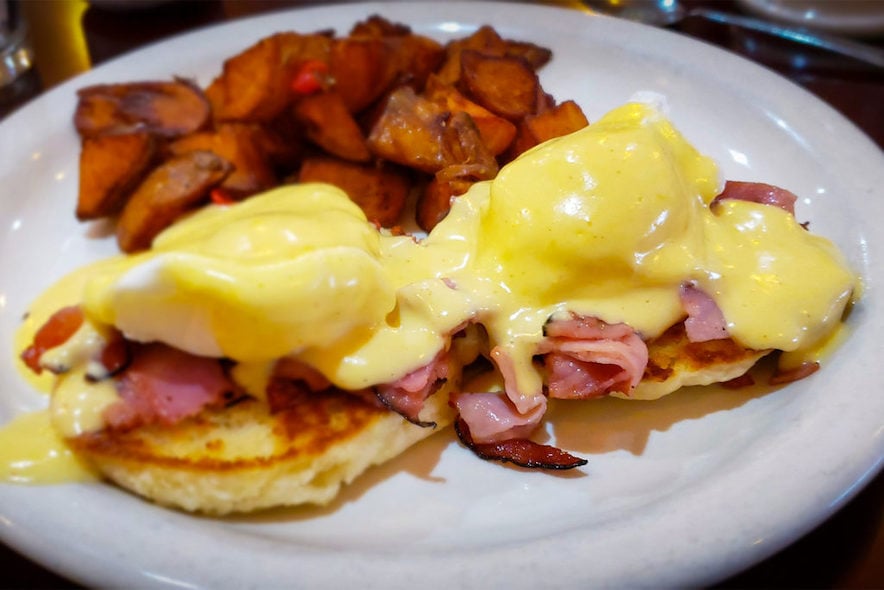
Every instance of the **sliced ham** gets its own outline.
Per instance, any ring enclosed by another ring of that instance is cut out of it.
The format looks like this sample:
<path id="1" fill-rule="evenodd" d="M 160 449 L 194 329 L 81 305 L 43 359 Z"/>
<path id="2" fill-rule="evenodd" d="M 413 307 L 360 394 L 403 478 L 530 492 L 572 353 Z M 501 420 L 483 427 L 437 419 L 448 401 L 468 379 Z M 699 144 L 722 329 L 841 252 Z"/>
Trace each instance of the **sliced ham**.
<path id="1" fill-rule="evenodd" d="M 491 359 L 502 376 L 507 396 L 518 413 L 529 415 L 542 405 L 545 409 L 546 399 L 542 391 L 536 391 L 528 392 L 519 387 L 515 365 L 510 353 L 504 348 L 496 345 L 490 352 Z"/>
<path id="2" fill-rule="evenodd" d="M 522 467 L 548 469 L 570 469 L 587 464 L 586 460 L 572 455 L 560 449 L 549 445 L 545 445 L 523 438 L 516 438 L 490 443 L 476 443 L 473 439 L 468 425 L 464 419 L 460 418 L 455 421 L 455 429 L 459 439 L 479 457 L 488 460 L 494 460 L 513 463 Z"/>
<path id="3" fill-rule="evenodd" d="M 527 438 L 540 422 L 546 410 L 546 397 L 540 396 L 541 401 L 526 413 L 520 413 L 506 394 L 501 392 L 481 392 L 477 393 L 464 392 L 451 395 L 451 403 L 457 410 L 461 419 L 467 424 L 473 440 L 479 443 L 495 443 L 510 439 Z"/>
<path id="4" fill-rule="evenodd" d="M 384 406 L 398 413 L 411 422 L 417 425 L 426 427 L 435 426 L 435 422 L 424 422 L 419 419 L 419 415 L 427 398 L 438 390 L 448 377 L 449 364 L 447 350 L 439 352 L 431 362 L 409 373 L 392 383 L 380 385 L 375 388 L 376 396 Z"/>
<path id="5" fill-rule="evenodd" d="M 200 357 L 160 344 L 147 344 L 134 351 L 132 359 L 127 368 L 119 375 L 118 388 L 120 399 L 105 410 L 104 420 L 111 429 L 127 429 L 146 424 L 157 423 L 170 425 L 196 415 L 206 407 L 222 405 L 236 396 L 236 387 L 228 377 L 218 359 Z"/>
<path id="6" fill-rule="evenodd" d="M 553 318 L 545 326 L 546 337 L 538 349 L 538 354 L 543 354 L 549 397 L 563 399 L 586 399 L 604 396 L 614 391 L 629 394 L 641 381 L 648 358 L 648 350 L 646 344 L 632 328 L 622 323 L 609 324 L 599 319 L 572 314 L 569 318 Z"/>
<path id="7" fill-rule="evenodd" d="M 682 284 L 680 291 L 680 298 L 683 309 L 688 316 L 684 323 L 688 339 L 692 342 L 702 342 L 726 338 L 730 336 L 724 316 L 717 304 L 709 295 L 691 284 Z"/>
<path id="8" fill-rule="evenodd" d="M 723 190 L 712 202 L 710 206 L 714 207 L 718 202 L 728 199 L 734 199 L 769 205 L 777 206 L 794 215 L 794 207 L 797 197 L 790 191 L 768 184 L 752 182 L 727 181 Z"/>

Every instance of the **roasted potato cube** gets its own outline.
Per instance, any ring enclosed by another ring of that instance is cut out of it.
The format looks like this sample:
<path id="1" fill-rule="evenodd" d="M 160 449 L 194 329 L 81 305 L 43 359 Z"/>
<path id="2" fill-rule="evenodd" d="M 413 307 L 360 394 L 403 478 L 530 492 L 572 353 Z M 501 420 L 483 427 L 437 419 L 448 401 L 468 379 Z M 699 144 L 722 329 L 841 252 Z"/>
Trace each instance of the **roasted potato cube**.
<path id="1" fill-rule="evenodd" d="M 443 82 L 454 85 L 460 80 L 462 71 L 461 60 L 462 52 L 468 50 L 474 50 L 486 55 L 503 57 L 506 53 L 506 43 L 492 27 L 486 25 L 481 27 L 468 37 L 451 41 L 446 46 L 446 57 L 437 74 Z"/>
<path id="2" fill-rule="evenodd" d="M 344 159 L 359 162 L 370 161 L 371 155 L 360 127 L 350 113 L 341 95 L 337 91 L 304 96 L 294 106 L 294 118 L 303 125 L 306 137 L 329 153 Z"/>
<path id="3" fill-rule="evenodd" d="M 174 81 L 153 81 L 95 85 L 78 90 L 78 102 L 74 116 L 75 127 L 82 137 L 93 137 L 99 135 L 145 131 L 166 137 L 175 137 L 201 129 L 210 119 L 210 105 L 202 90 L 189 81 L 178 79 Z"/>
<path id="4" fill-rule="evenodd" d="M 222 74 L 213 80 L 206 92 L 212 106 L 214 118 L 219 121 L 235 121 L 254 122 L 267 121 L 278 115 L 290 102 L 293 97 L 289 87 L 292 76 L 292 68 L 283 57 L 280 33 L 262 39 L 239 54 L 226 60 L 223 66 Z"/>
<path id="5" fill-rule="evenodd" d="M 280 46 L 283 63 L 289 66 L 294 65 L 296 70 L 298 65 L 304 62 L 313 60 L 328 63 L 330 51 L 333 41 L 333 35 L 331 31 L 303 34 L 292 32 L 285 32 L 276 34 Z"/>
<path id="6" fill-rule="evenodd" d="M 177 156 L 196 151 L 209 151 L 219 156 L 232 165 L 232 170 L 219 185 L 232 197 L 238 199 L 257 193 L 275 186 L 279 182 L 261 145 L 263 131 L 260 127 L 238 123 L 219 124 L 214 131 L 205 131 L 189 135 L 179 139 L 168 146 L 168 153 Z"/>
<path id="7" fill-rule="evenodd" d="M 335 40 L 331 48 L 329 60 L 330 75 L 334 81 L 334 87 L 351 113 L 358 113 L 379 99 L 395 80 L 397 73 L 392 50 L 381 38 L 343 38 Z"/>
<path id="8" fill-rule="evenodd" d="M 488 56 L 503 57 L 518 57 L 524 59 L 531 68 L 536 70 L 548 63 L 552 56 L 552 51 L 548 48 L 529 42 L 503 39 L 493 27 L 486 25 L 481 27 L 468 37 L 451 41 L 446 47 L 446 59 L 439 72 L 440 76 L 448 83 L 455 83 L 460 79 L 461 71 L 460 54 L 466 50 L 473 50 Z"/>
<path id="9" fill-rule="evenodd" d="M 396 167 L 357 164 L 329 158 L 319 157 L 305 159 L 297 179 L 301 182 L 323 182 L 334 185 L 344 190 L 353 201 L 362 208 L 368 219 L 384 227 L 392 227 L 399 220 L 411 188 L 410 175 L 405 171 Z"/>
<path id="10" fill-rule="evenodd" d="M 350 29 L 349 36 L 354 37 L 375 37 L 406 36 L 411 34 L 411 27 L 400 23 L 395 23 L 379 15 L 375 14 L 368 17 L 366 20 L 358 22 Z"/>
<path id="11" fill-rule="evenodd" d="M 522 58 L 489 56 L 472 50 L 467 50 L 461 54 L 461 82 L 468 96 L 487 109 L 510 120 L 517 120 L 536 112 L 539 82 L 536 72 Z"/>
<path id="12" fill-rule="evenodd" d="M 409 26 L 398 23 L 394 23 L 377 15 L 372 15 L 366 20 L 356 24 L 351 30 L 350 37 L 355 39 L 360 37 L 382 39 L 387 46 L 393 62 L 392 67 L 395 72 L 393 86 L 410 85 L 418 91 L 422 90 L 428 78 L 441 64 L 445 56 L 445 49 L 440 43 L 428 37 L 413 34 Z"/>
<path id="13" fill-rule="evenodd" d="M 427 98 L 444 106 L 452 112 L 464 112 L 471 116 L 483 141 L 491 154 L 497 156 L 506 150 L 516 136 L 516 126 L 509 121 L 492 113 L 483 107 L 469 100 L 454 87 L 442 82 L 434 76 L 429 81 L 424 93 Z"/>
<path id="14" fill-rule="evenodd" d="M 267 124 L 252 127 L 254 140 L 260 150 L 266 157 L 268 162 L 276 172 L 277 178 L 282 178 L 295 170 L 302 160 L 305 149 L 305 142 L 300 125 L 295 121 L 292 112 L 287 112 Z"/>
<path id="15" fill-rule="evenodd" d="M 211 188 L 217 185 L 231 170 L 231 164 L 210 151 L 194 151 L 170 159 L 153 170 L 136 188 L 123 209 L 117 224 L 117 241 L 121 250 L 129 253 L 149 248 L 155 236 L 181 216 L 205 200 Z"/>
<path id="16" fill-rule="evenodd" d="M 449 212 L 454 195 L 451 183 L 440 180 L 434 177 L 426 186 L 418 198 L 416 210 L 416 221 L 419 227 L 427 232 L 431 231 Z"/>
<path id="17" fill-rule="evenodd" d="M 434 40 L 420 35 L 410 35 L 398 37 L 385 37 L 386 44 L 391 47 L 394 58 L 394 67 L 397 73 L 394 86 L 409 85 L 419 92 L 423 90 L 429 77 L 438 69 L 444 58 L 445 52 L 443 46 Z"/>
<path id="18" fill-rule="evenodd" d="M 453 113 L 446 108 L 428 99 L 417 96 L 411 87 L 400 87 L 388 97 L 385 109 L 369 134 L 369 147 L 378 157 L 432 174 L 451 166 L 467 167 L 476 178 L 486 179 L 494 176 L 498 169 L 496 161 L 483 142 L 471 117 L 463 112 Z"/>
<path id="19" fill-rule="evenodd" d="M 518 57 L 524 60 L 536 71 L 548 63 L 552 57 L 552 51 L 546 47 L 540 46 L 530 42 L 509 40 L 506 40 L 505 55 L 511 57 Z"/>
<path id="20" fill-rule="evenodd" d="M 580 107 L 573 101 L 568 100 L 540 114 L 528 116 L 520 123 L 517 137 L 513 145 L 513 151 L 511 155 L 513 157 L 547 140 L 566 135 L 582 128 L 588 125 L 588 120 Z"/>
<path id="21" fill-rule="evenodd" d="M 145 174 L 155 155 L 157 143 L 153 135 L 146 132 L 131 133 L 88 137 L 83 138 L 79 163 L 79 188 L 76 215 L 79 220 L 89 220 L 117 214 L 123 206 L 130 192 Z"/>

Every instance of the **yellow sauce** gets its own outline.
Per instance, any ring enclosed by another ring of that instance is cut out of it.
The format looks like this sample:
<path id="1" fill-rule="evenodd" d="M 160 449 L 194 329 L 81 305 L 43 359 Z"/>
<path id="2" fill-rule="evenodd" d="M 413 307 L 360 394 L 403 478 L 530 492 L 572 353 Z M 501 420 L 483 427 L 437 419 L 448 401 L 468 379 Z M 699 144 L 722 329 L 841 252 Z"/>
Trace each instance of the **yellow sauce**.
<path id="1" fill-rule="evenodd" d="M 22 327 L 18 343 L 27 342 L 35 327 L 61 300 L 80 300 L 91 322 L 118 326 L 131 340 L 164 342 L 200 355 L 224 356 L 243 363 L 235 376 L 259 396 L 271 362 L 284 354 L 300 357 L 342 388 L 355 389 L 395 380 L 435 358 L 451 332 L 469 320 L 483 324 L 493 345 L 513 360 L 515 406 L 528 409 L 542 392 L 542 378 L 531 362 L 549 316 L 566 310 L 628 324 L 650 339 L 684 318 L 678 290 L 687 280 L 696 284 L 719 304 L 733 338 L 748 348 L 790 350 L 790 359 L 813 357 L 838 325 L 857 281 L 833 244 L 804 230 L 791 215 L 775 207 L 729 200 L 712 210 L 708 205 L 721 188 L 715 163 L 698 152 L 651 106 L 635 103 L 618 108 L 582 131 L 540 145 L 502 169 L 496 180 L 477 184 L 456 200 L 450 213 L 423 241 L 378 232 L 341 190 L 316 184 L 283 187 L 230 207 L 210 206 L 162 233 L 149 252 L 100 262 L 51 289 L 32 309 L 33 321 Z M 88 395 L 66 394 L 67 415 L 92 417 L 68 421 L 62 428 L 69 434 L 100 427 L 100 407 L 111 399 L 106 391 L 91 402 Z"/>
<path id="2" fill-rule="evenodd" d="M 65 444 L 61 436 L 51 423 L 48 411 L 44 410 L 18 416 L 10 423 L 0 430 L 0 482 L 28 484 L 47 484 L 78 481 L 89 481 L 97 479 L 96 474 L 73 453 Z"/>

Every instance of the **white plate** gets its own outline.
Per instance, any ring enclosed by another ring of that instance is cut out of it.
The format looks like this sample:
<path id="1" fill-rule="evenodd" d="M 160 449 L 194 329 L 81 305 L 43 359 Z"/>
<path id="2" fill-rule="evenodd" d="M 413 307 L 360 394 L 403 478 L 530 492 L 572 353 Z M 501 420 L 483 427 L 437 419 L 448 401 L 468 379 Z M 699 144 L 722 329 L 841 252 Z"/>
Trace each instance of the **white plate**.
<path id="1" fill-rule="evenodd" d="M 639 91 L 652 90 L 668 96 L 673 120 L 698 147 L 719 160 L 727 177 L 780 184 L 799 194 L 798 216 L 838 243 L 867 282 L 865 299 L 851 316 L 852 336 L 816 376 L 770 393 L 691 390 L 651 403 L 610 400 L 564 406 L 552 414 L 552 428 L 560 444 L 590 459 L 584 471 L 555 475 L 510 469 L 476 459 L 445 432 L 360 479 L 329 508 L 294 510 L 226 520 L 199 518 L 156 507 L 102 484 L 35 487 L 0 485 L 0 539 L 48 566 L 87 585 L 119 587 L 256 588 L 285 587 L 502 587 L 691 586 L 711 583 L 771 554 L 827 518 L 877 472 L 884 448 L 884 404 L 880 336 L 884 328 L 881 305 L 884 156 L 870 140 L 829 107 L 777 76 L 732 55 L 676 35 L 627 22 L 527 4 L 451 3 L 409 3 L 328 6 L 267 15 L 189 34 L 120 58 L 48 93 L 1 124 L 0 169 L 0 422 L 45 403 L 13 371 L 12 333 L 32 297 L 66 270 L 115 250 L 113 242 L 89 237 L 89 228 L 74 221 L 78 144 L 71 123 L 75 89 L 91 83 L 194 75 L 204 85 L 219 69 L 222 60 L 267 34 L 286 28 L 307 31 L 333 26 L 344 34 L 354 21 L 377 12 L 435 37 L 464 36 L 483 23 L 492 23 L 506 36 L 549 45 L 556 57 L 542 72 L 542 83 L 559 98 L 577 98 L 593 120 Z"/>
<path id="2" fill-rule="evenodd" d="M 744 8 L 761 16 L 794 25 L 853 36 L 874 36 L 884 33 L 884 0 L 738 0 Z"/>

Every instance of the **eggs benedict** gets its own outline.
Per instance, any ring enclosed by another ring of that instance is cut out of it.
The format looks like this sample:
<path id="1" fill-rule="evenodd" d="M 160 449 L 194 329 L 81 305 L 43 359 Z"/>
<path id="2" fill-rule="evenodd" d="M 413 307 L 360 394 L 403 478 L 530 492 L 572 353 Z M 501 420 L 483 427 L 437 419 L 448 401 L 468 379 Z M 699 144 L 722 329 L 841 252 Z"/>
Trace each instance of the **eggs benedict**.
<path id="1" fill-rule="evenodd" d="M 159 502 L 192 510 L 220 513 L 307 502 L 324 503 L 368 466 L 388 459 L 451 421 L 463 442 L 480 456 L 530 467 L 565 469 L 585 464 L 583 459 L 531 439 L 551 400 L 613 396 L 652 400 L 684 386 L 729 381 L 745 374 L 763 355 L 782 350 L 781 380 L 814 371 L 824 342 L 838 328 L 857 281 L 834 244 L 807 231 L 793 216 L 794 194 L 757 183 L 720 183 L 716 163 L 693 148 L 654 106 L 629 102 L 581 131 L 538 145 L 455 200 L 449 214 L 424 238 L 378 230 L 340 190 L 321 184 L 288 185 L 234 205 L 209 206 L 163 232 L 148 252 L 98 262 L 52 288 L 36 303 L 19 339 L 29 344 L 22 357 L 33 370 L 55 373 L 51 405 L 52 424 L 75 451 L 120 485 Z M 471 364 L 498 375 L 498 387 L 475 388 L 462 374 Z"/>

